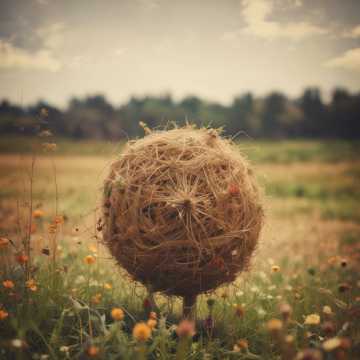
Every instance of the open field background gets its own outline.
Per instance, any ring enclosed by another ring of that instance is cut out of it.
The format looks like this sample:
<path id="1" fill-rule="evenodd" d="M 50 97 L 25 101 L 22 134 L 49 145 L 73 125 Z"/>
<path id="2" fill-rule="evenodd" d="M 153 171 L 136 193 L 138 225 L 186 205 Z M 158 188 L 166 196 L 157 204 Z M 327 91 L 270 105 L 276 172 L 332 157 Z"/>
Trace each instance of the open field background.
<path id="1" fill-rule="evenodd" d="M 235 284 L 199 299 L 197 332 L 200 338 L 193 342 L 187 356 L 192 359 L 218 358 L 269 359 L 303 357 L 305 349 L 312 348 L 313 354 L 329 359 L 355 359 L 360 353 L 359 320 L 360 280 L 357 273 L 360 257 L 360 214 L 358 206 L 360 197 L 360 144 L 355 142 L 335 141 L 297 141 L 259 142 L 249 140 L 238 142 L 239 149 L 248 156 L 263 187 L 266 212 L 266 222 L 250 273 L 241 275 Z M 37 268 L 32 275 L 37 285 L 36 291 L 30 291 L 24 283 L 21 267 L 15 262 L 16 248 L 10 244 L 0 248 L 2 265 L 1 279 L 14 281 L 14 290 L 1 289 L 0 303 L 8 315 L 0 323 L 0 358 L 39 358 L 44 355 L 54 358 L 93 358 L 90 349 L 96 349 L 94 357 L 108 359 L 135 358 L 139 351 L 130 336 L 134 323 L 147 319 L 146 292 L 118 269 L 101 244 L 101 236 L 95 224 L 101 215 L 98 209 L 102 193 L 102 182 L 111 162 L 123 146 L 112 142 L 76 142 L 58 140 L 56 152 L 46 153 L 39 150 L 34 160 L 31 154 L 33 142 L 26 138 L 10 138 L 0 141 L 0 235 L 17 245 L 25 235 L 30 204 L 33 212 L 41 209 L 40 216 L 32 219 L 33 266 Z M 180 301 L 157 296 L 158 316 L 167 314 L 166 323 L 159 321 L 146 350 L 151 358 L 175 358 L 176 340 L 169 329 L 180 317 Z M 284 322 L 282 329 L 273 334 L 268 320 L 282 317 L 279 305 L 283 303 L 290 303 L 293 314 L 289 323 Z M 111 319 L 110 310 L 115 307 L 123 308 L 126 314 L 120 325 Z M 55 235 L 48 230 L 56 214 L 63 216 Z M 319 324 L 306 324 L 306 316 L 319 313 L 321 319 Z M 330 349 L 324 349 L 324 340 L 341 339 L 342 343 Z M 97 259 L 93 265 L 84 264 L 83 258 L 89 255 Z M 12 339 L 20 339 L 24 342 L 17 348 L 11 345 Z M 201 321 L 210 317 L 212 322 L 210 331 Z M 215 299 L 215 306 L 209 307 L 206 302 L 209 297 Z M 240 339 L 246 339 L 248 347 L 237 344 Z M 323 306 L 331 307 L 331 313 L 323 312 Z M 334 329 L 327 333 L 325 324 Z"/>

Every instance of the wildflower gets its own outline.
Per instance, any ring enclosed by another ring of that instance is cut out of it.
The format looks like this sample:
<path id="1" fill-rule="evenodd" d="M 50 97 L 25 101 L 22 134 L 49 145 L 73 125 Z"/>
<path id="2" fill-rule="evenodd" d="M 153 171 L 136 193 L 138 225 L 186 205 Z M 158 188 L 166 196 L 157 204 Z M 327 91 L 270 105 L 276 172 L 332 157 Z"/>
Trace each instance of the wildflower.
<path id="1" fill-rule="evenodd" d="M 156 327 L 157 323 L 157 320 L 155 319 L 149 319 L 147 322 L 147 324 L 150 328 L 152 330 Z"/>
<path id="2" fill-rule="evenodd" d="M 6 247 L 7 247 L 10 242 L 7 238 L 0 237 L 0 249 Z"/>
<path id="3" fill-rule="evenodd" d="M 331 307 L 327 305 L 325 305 L 322 310 L 324 314 L 328 315 L 332 315 L 333 313 Z"/>
<path id="4" fill-rule="evenodd" d="M 112 289 L 112 284 L 108 283 L 104 283 L 103 287 L 105 288 L 103 289 L 110 290 Z"/>
<path id="5" fill-rule="evenodd" d="M 140 322 L 135 325 L 133 329 L 133 336 L 137 341 L 144 342 L 150 338 L 151 334 L 151 329 L 146 323 L 142 322 Z"/>
<path id="6" fill-rule="evenodd" d="M 234 304 L 234 308 L 236 316 L 240 318 L 242 318 L 244 316 L 245 312 L 244 307 L 242 305 L 238 304 Z"/>
<path id="7" fill-rule="evenodd" d="M 242 339 L 238 340 L 236 345 L 242 350 L 247 350 L 248 348 L 248 341 L 245 339 Z"/>
<path id="8" fill-rule="evenodd" d="M 53 152 L 55 151 L 57 147 L 56 143 L 43 143 L 42 146 L 44 151 L 47 152 Z"/>
<path id="9" fill-rule="evenodd" d="M 44 211 L 40 209 L 35 209 L 37 210 L 34 210 L 32 215 L 33 217 L 33 218 L 37 219 L 42 218 L 45 214 L 45 212 Z"/>
<path id="10" fill-rule="evenodd" d="M 271 270 L 273 273 L 281 271 L 280 270 L 280 266 L 276 265 L 273 265 L 271 268 Z"/>
<path id="11" fill-rule="evenodd" d="M 53 220 L 53 224 L 54 223 L 58 225 L 63 224 L 65 220 L 63 215 L 56 215 Z"/>
<path id="12" fill-rule="evenodd" d="M 149 319 L 157 320 L 157 316 L 156 312 L 152 311 L 149 313 Z"/>
<path id="13" fill-rule="evenodd" d="M 0 309 L 0 320 L 3 320 L 7 318 L 9 314 L 8 313 L 7 311 Z"/>
<path id="14" fill-rule="evenodd" d="M 317 314 L 311 314 L 307 316 L 306 317 L 304 323 L 306 325 L 318 325 L 320 322 L 320 316 Z"/>
<path id="15" fill-rule="evenodd" d="M 324 342 L 323 345 L 323 349 L 328 352 L 332 351 L 341 346 L 341 340 L 339 337 L 336 337 L 329 339 Z"/>
<path id="16" fill-rule="evenodd" d="M 26 287 L 30 290 L 34 292 L 37 291 L 37 287 L 36 283 L 34 279 L 28 279 L 30 280 L 26 281 Z"/>
<path id="17" fill-rule="evenodd" d="M 13 339 L 11 342 L 11 346 L 15 348 L 21 348 L 25 346 L 25 342 L 20 339 Z"/>
<path id="18" fill-rule="evenodd" d="M 176 332 L 179 337 L 193 337 L 195 334 L 195 323 L 192 321 L 185 319 L 179 323 L 179 324 L 176 329 Z"/>
<path id="19" fill-rule="evenodd" d="M 70 347 L 68 346 L 64 346 L 66 345 L 62 346 L 59 348 L 60 352 L 67 353 L 69 353 L 70 349 Z"/>
<path id="20" fill-rule="evenodd" d="M 52 131 L 46 130 L 42 130 L 44 131 L 39 132 L 38 136 L 41 137 L 49 137 L 53 135 L 51 132 Z"/>
<path id="21" fill-rule="evenodd" d="M 87 348 L 87 353 L 89 357 L 95 357 L 99 354 L 100 350 L 99 348 L 93 345 L 92 345 Z"/>
<path id="22" fill-rule="evenodd" d="M 267 328 L 269 331 L 274 333 L 280 331 L 283 327 L 283 322 L 281 320 L 274 318 L 267 322 Z"/>
<path id="23" fill-rule="evenodd" d="M 13 281 L 9 280 L 5 280 L 4 282 L 3 280 L 3 286 L 8 289 L 13 289 L 15 285 Z"/>
<path id="24" fill-rule="evenodd" d="M 321 327 L 323 331 L 325 334 L 326 335 L 331 335 L 331 334 L 335 333 L 335 326 L 332 322 L 328 321 L 325 321 L 322 325 Z"/>
<path id="25" fill-rule="evenodd" d="M 287 321 L 289 318 L 292 312 L 292 309 L 290 305 L 286 303 L 284 303 L 279 306 L 280 312 L 282 316 L 284 321 Z"/>
<path id="26" fill-rule="evenodd" d="M 84 262 L 89 265 L 94 264 L 96 262 L 96 258 L 92 255 L 88 255 L 84 258 Z"/>
<path id="27" fill-rule="evenodd" d="M 124 311 L 120 308 L 113 308 L 111 312 L 111 316 L 114 320 L 119 321 L 123 320 L 124 318 Z"/>
<path id="28" fill-rule="evenodd" d="M 346 283 L 343 283 L 339 285 L 338 290 L 341 293 L 343 293 L 351 289 L 351 286 L 350 285 Z"/>
<path id="29" fill-rule="evenodd" d="M 289 344 L 292 344 L 294 341 L 294 336 L 289 334 L 285 336 L 285 342 Z"/>
<path id="30" fill-rule="evenodd" d="M 102 298 L 102 294 L 98 293 L 96 294 L 93 296 L 92 295 L 91 302 L 96 305 L 100 303 Z"/>
<path id="31" fill-rule="evenodd" d="M 96 245 L 94 244 L 90 244 L 89 247 L 88 247 L 91 252 L 96 253 L 97 253 L 98 250 Z"/>
<path id="32" fill-rule="evenodd" d="M 295 358 L 297 360 L 322 360 L 322 355 L 320 351 L 315 349 L 306 349 L 300 352 L 299 352 Z"/>

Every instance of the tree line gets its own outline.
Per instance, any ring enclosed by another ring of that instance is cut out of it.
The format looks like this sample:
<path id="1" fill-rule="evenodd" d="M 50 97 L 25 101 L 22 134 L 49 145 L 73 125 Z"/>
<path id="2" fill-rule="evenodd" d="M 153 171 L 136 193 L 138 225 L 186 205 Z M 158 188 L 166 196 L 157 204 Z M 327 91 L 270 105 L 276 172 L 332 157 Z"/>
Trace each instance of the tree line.
<path id="1" fill-rule="evenodd" d="M 324 103 L 319 88 L 306 88 L 299 98 L 291 99 L 281 92 L 273 92 L 264 97 L 256 97 L 249 92 L 235 97 L 230 105 L 226 106 L 219 103 L 206 101 L 196 96 L 188 96 L 179 101 L 175 101 L 170 94 L 155 96 L 132 97 L 128 102 L 116 108 L 102 95 L 97 95 L 71 99 L 66 109 L 62 110 L 43 101 L 28 107 L 23 107 L 2 99 L 0 103 L 0 134 L 34 134 L 39 128 L 39 123 L 44 122 L 58 136 L 80 139 L 111 139 L 132 138 L 143 135 L 143 131 L 139 124 L 140 120 L 152 128 L 163 128 L 172 122 L 181 125 L 192 123 L 201 126 L 223 127 L 225 134 L 231 136 L 248 136 L 252 138 L 342 138 L 347 139 L 360 138 L 360 93 L 353 94 L 342 88 L 336 88 L 332 93 L 330 101 Z M 45 110 L 48 115 L 44 118 L 38 115 Z"/>

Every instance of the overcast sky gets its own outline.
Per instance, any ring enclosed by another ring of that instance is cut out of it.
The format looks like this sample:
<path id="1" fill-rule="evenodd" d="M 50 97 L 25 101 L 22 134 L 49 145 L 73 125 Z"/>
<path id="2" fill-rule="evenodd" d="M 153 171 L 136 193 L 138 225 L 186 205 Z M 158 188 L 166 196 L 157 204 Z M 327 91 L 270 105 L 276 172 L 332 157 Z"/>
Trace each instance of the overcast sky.
<path id="1" fill-rule="evenodd" d="M 0 0 L 0 98 L 7 98 L 17 103 L 28 104 L 42 98 L 63 107 L 70 97 L 103 92 L 115 105 L 125 101 L 132 95 L 172 93 L 177 99 L 191 93 L 208 99 L 227 103 L 236 95 L 249 90 L 261 96 L 273 90 L 280 90 L 292 96 L 298 96 L 307 85 L 319 85 L 326 96 L 334 86 L 344 86 L 353 91 L 360 91 L 360 0 L 62 0 Z"/>

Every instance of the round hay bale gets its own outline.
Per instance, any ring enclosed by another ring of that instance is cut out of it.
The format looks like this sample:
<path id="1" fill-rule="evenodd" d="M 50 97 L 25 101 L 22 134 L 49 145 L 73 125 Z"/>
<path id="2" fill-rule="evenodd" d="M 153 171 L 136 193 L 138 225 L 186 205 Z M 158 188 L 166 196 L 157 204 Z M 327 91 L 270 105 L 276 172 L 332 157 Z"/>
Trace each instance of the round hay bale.
<path id="1" fill-rule="evenodd" d="M 238 273 L 248 267 L 250 258 L 257 244 L 263 217 L 263 212 L 257 185 L 249 165 L 236 147 L 228 140 L 221 138 L 215 129 L 195 129 L 189 126 L 167 131 L 152 132 L 142 139 L 129 142 L 118 160 L 113 163 L 104 188 L 104 221 L 103 234 L 105 242 L 118 262 L 135 279 L 154 291 L 191 298 L 200 293 L 212 290 L 222 284 L 233 281 Z"/>

